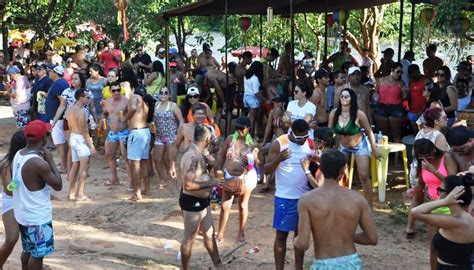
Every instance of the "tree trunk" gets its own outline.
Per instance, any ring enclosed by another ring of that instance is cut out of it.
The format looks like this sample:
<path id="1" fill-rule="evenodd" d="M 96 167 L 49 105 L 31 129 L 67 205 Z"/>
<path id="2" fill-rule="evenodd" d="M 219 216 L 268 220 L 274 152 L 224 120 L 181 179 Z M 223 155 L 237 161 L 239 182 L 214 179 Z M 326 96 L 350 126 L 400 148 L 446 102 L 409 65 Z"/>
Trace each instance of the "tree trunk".
<path id="1" fill-rule="evenodd" d="M 0 14 L 2 22 L 2 28 L 1 26 L 2 34 L 2 47 L 4 54 L 4 63 L 0 63 L 1 64 L 5 64 L 9 62 L 8 45 L 8 35 L 7 20 L 6 16 L 7 4 L 7 0 L 0 0 Z"/>

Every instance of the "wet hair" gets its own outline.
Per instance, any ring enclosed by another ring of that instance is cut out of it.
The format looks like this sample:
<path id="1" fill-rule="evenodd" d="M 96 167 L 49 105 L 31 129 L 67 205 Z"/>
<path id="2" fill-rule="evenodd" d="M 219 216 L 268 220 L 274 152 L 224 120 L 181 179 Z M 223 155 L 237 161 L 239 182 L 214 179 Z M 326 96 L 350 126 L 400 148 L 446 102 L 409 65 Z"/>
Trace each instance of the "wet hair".
<path id="1" fill-rule="evenodd" d="M 459 127 L 454 127 L 448 130 L 446 137 L 447 141 L 450 146 L 461 146 L 467 143 L 471 138 L 470 132 L 471 132 L 468 127 L 462 126 L 457 126 Z"/>
<path id="2" fill-rule="evenodd" d="M 355 122 L 357 118 L 358 106 L 356 93 L 351 89 L 350 88 L 346 88 L 341 91 L 340 95 L 342 95 L 343 92 L 347 91 L 349 94 L 351 98 L 350 103 L 350 111 L 349 109 L 350 117 L 351 121 Z M 334 122 L 335 124 L 342 111 L 342 105 L 340 101 L 338 108 L 337 106 L 334 116 Z M 340 96 L 339 97 L 336 98 L 340 98 Z"/>
<path id="3" fill-rule="evenodd" d="M 400 62 L 397 62 L 393 63 L 391 67 L 391 71 L 393 71 L 397 69 L 398 68 L 403 68 L 403 66 Z"/>
<path id="4" fill-rule="evenodd" d="M 197 124 L 194 130 L 194 137 L 193 135 L 194 142 L 204 142 L 204 141 L 212 136 L 212 132 L 211 132 L 210 128 L 202 124 Z"/>
<path id="5" fill-rule="evenodd" d="M 443 71 L 445 73 L 445 77 L 448 82 L 450 82 L 452 77 L 451 75 L 451 71 L 450 71 L 449 67 L 445 66 L 441 66 L 435 71 L 439 72 L 437 71 Z"/>
<path id="6" fill-rule="evenodd" d="M 116 81 L 115 81 L 111 83 L 110 84 L 110 88 L 109 88 L 111 92 L 112 88 L 113 87 L 119 86 L 120 88 L 120 82 Z"/>
<path id="7" fill-rule="evenodd" d="M 77 72 L 73 73 L 73 76 L 76 75 L 80 76 L 79 77 L 81 86 L 80 86 L 81 88 L 86 86 L 86 77 L 83 73 L 79 72 Z"/>
<path id="8" fill-rule="evenodd" d="M 258 61 L 253 61 L 249 68 L 245 73 L 245 78 L 250 79 L 254 74 L 258 79 L 261 83 L 262 82 L 264 78 L 263 77 L 263 65 L 262 63 Z"/>
<path id="9" fill-rule="evenodd" d="M 157 60 L 152 63 L 152 72 L 156 72 L 161 74 L 164 78 L 164 68 L 162 62 L 158 60 Z"/>
<path id="10" fill-rule="evenodd" d="M 316 139 L 324 142 L 326 147 L 327 148 L 331 148 L 335 147 L 336 142 L 334 134 L 331 128 L 325 127 L 320 127 L 314 131 L 314 135 Z"/>
<path id="11" fill-rule="evenodd" d="M 340 174 L 342 168 L 343 169 L 345 165 L 346 167 L 346 159 L 345 155 L 341 152 L 337 150 L 333 149 L 326 151 L 321 157 L 320 169 L 325 178 L 328 179 L 339 180 L 337 179 Z"/>
<path id="12" fill-rule="evenodd" d="M 144 102 L 148 107 L 149 108 L 146 121 L 149 123 L 153 122 L 154 119 L 155 105 L 157 101 L 152 95 L 148 94 L 144 94 L 143 99 Z"/>
<path id="13" fill-rule="evenodd" d="M 104 76 L 104 73 L 101 66 L 95 63 L 93 65 L 92 63 L 89 67 L 89 69 L 91 69 L 98 72 L 100 74 L 98 75 Z"/>
<path id="14" fill-rule="evenodd" d="M 16 153 L 20 150 L 26 146 L 26 138 L 23 130 L 17 130 L 13 135 L 10 140 L 9 148 L 6 154 L 0 162 L 0 171 L 2 174 L 5 173 L 5 169 L 12 166 L 11 165 L 12 163 Z M 3 177 L 4 175 L 0 175 L 1 176 Z"/>
<path id="15" fill-rule="evenodd" d="M 80 98 L 85 96 L 88 95 L 88 90 L 84 88 L 80 88 L 82 89 L 77 89 L 74 94 L 75 99 L 76 101 L 80 99 Z"/>
<path id="16" fill-rule="evenodd" d="M 191 108 L 193 116 L 198 110 L 203 110 L 205 114 L 207 113 L 207 109 L 206 106 L 201 103 L 198 103 L 194 104 Z"/>
<path id="17" fill-rule="evenodd" d="M 303 119 L 298 119 L 293 122 L 291 127 L 292 131 L 294 131 L 300 133 L 307 132 L 309 130 L 309 126 L 307 122 Z"/>
<path id="18" fill-rule="evenodd" d="M 419 178 L 421 174 L 422 164 L 422 159 L 418 159 L 418 155 L 428 155 L 434 153 L 435 158 L 437 159 L 441 158 L 444 154 L 444 152 L 443 151 L 438 149 L 433 142 L 427 139 L 423 138 L 415 141 L 413 147 L 415 153 L 415 157 L 416 157 L 418 162 L 417 169 L 417 175 Z"/>
<path id="19" fill-rule="evenodd" d="M 139 85 L 137 77 L 135 73 L 132 68 L 126 66 L 122 68 L 121 73 L 121 82 L 125 82 L 125 81 L 129 82 L 131 87 L 134 89 L 138 88 Z"/>
<path id="20" fill-rule="evenodd" d="M 433 128 L 435 125 L 435 120 L 438 120 L 441 116 L 443 112 L 444 111 L 440 108 L 430 108 L 432 109 L 427 109 L 424 113 L 424 117 L 427 126 Z"/>
<path id="21" fill-rule="evenodd" d="M 445 191 L 449 194 L 455 187 L 459 186 L 463 186 L 464 188 L 464 192 L 458 199 L 463 201 L 458 204 L 462 207 L 466 207 L 471 203 L 472 199 L 472 192 L 471 188 L 474 184 L 474 175 L 470 173 L 467 174 L 463 176 L 455 176 L 457 175 L 448 176 L 444 179 L 443 183 Z"/>

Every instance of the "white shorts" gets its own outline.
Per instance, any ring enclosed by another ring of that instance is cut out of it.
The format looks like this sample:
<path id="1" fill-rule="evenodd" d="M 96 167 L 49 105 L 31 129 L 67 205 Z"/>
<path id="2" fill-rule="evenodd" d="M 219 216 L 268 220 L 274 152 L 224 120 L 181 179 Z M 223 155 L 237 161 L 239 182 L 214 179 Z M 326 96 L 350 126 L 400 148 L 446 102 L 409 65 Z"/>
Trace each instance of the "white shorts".
<path id="1" fill-rule="evenodd" d="M 80 158 L 87 157 L 91 156 L 91 151 L 88 144 L 87 144 L 83 134 L 71 133 L 69 143 L 71 149 L 72 161 L 72 162 L 76 162 L 80 160 Z"/>
<path id="2" fill-rule="evenodd" d="M 64 124 L 64 120 L 58 120 L 52 130 L 51 133 L 52 138 L 54 145 L 57 145 L 66 143 L 66 138 L 64 129 L 63 124 Z M 51 125 L 53 121 L 50 121 Z"/>
<path id="3" fill-rule="evenodd" d="M 1 206 L 2 215 L 3 215 L 7 212 L 11 210 L 13 210 L 13 197 L 9 195 L 4 192 L 1 194 L 2 198 L 1 196 L 2 201 Z"/>

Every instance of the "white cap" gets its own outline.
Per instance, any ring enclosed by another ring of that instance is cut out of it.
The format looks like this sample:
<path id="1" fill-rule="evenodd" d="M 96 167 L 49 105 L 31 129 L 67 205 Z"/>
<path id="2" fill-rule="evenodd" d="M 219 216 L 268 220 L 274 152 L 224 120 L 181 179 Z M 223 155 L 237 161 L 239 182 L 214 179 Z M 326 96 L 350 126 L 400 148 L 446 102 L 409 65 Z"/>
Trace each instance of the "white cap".
<path id="1" fill-rule="evenodd" d="M 187 91 L 187 95 L 200 95 L 199 89 L 195 86 L 192 86 L 188 88 Z"/>
<path id="2" fill-rule="evenodd" d="M 361 71 L 359 67 L 350 67 L 348 71 L 348 75 L 352 75 L 354 72 L 358 72 L 360 73 Z"/>
<path id="3" fill-rule="evenodd" d="M 64 74 L 64 68 L 60 65 L 56 65 L 53 69 L 54 72 L 61 76 L 65 75 Z"/>
<path id="4" fill-rule="evenodd" d="M 166 51 L 165 48 L 161 48 L 157 51 L 159 52 L 162 53 L 160 52 L 165 52 Z"/>

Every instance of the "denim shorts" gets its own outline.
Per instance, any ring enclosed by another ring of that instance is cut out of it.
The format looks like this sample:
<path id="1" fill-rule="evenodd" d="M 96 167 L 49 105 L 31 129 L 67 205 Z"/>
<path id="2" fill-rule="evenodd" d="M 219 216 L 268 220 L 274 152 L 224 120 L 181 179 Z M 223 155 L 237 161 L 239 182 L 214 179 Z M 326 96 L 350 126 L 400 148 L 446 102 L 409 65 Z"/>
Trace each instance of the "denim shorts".
<path id="1" fill-rule="evenodd" d="M 244 103 L 244 107 L 246 108 L 255 109 L 259 108 L 261 104 L 259 99 L 258 99 L 256 95 L 245 94 L 243 99 Z"/>
<path id="2" fill-rule="evenodd" d="M 40 225 L 32 225 L 24 226 L 19 223 L 19 228 L 23 250 L 26 253 L 30 253 L 32 257 L 37 258 L 41 258 L 50 255 L 54 252 L 54 242 L 52 222 L 50 222 Z"/>
<path id="3" fill-rule="evenodd" d="M 405 112 L 402 106 L 400 105 L 379 104 L 378 104 L 376 110 L 376 116 L 385 117 L 393 117 L 398 118 L 402 116 Z"/>
<path id="4" fill-rule="evenodd" d="M 280 198 L 275 196 L 274 203 L 274 209 L 273 228 L 279 231 L 285 232 L 296 231 L 298 226 L 298 199 L 288 199 Z"/>
<path id="5" fill-rule="evenodd" d="M 353 148 L 349 148 L 344 146 L 340 143 L 339 150 L 347 156 L 350 156 L 351 154 L 355 154 L 355 156 L 366 156 L 370 157 L 371 155 L 371 149 L 367 136 L 363 133 L 363 137 L 360 143 Z"/>

